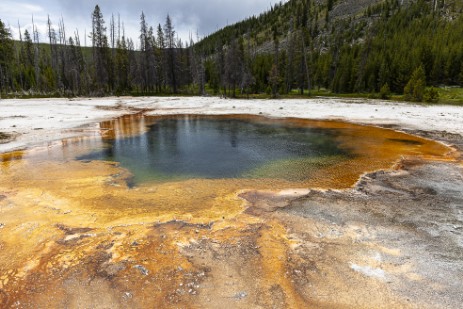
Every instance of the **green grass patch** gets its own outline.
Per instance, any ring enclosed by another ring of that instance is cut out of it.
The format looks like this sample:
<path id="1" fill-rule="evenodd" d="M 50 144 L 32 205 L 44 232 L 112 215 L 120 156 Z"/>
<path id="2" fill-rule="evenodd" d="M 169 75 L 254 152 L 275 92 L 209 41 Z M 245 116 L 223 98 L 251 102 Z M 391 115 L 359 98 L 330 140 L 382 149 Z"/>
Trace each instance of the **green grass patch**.
<path id="1" fill-rule="evenodd" d="M 277 99 L 305 99 L 313 97 L 365 99 L 380 99 L 380 93 L 334 93 L 327 89 L 322 88 L 318 89 L 314 89 L 310 91 L 304 90 L 302 95 L 299 90 L 294 89 L 287 94 L 282 94 L 278 95 Z M 423 104 L 428 104 L 435 105 L 435 104 L 463 106 L 463 87 L 444 86 L 437 88 L 440 100 L 436 103 L 427 103 L 423 102 Z M 129 95 L 135 97 L 147 96 L 160 97 L 168 97 L 172 96 L 183 97 L 191 97 L 198 96 L 198 88 L 186 88 L 175 94 L 168 92 L 145 92 L 133 91 L 126 93 L 113 95 Z M 11 99 L 15 98 L 20 99 L 61 98 L 69 98 L 69 96 L 65 96 L 57 92 L 47 94 L 39 93 L 14 93 L 2 94 L 2 99 Z M 256 93 L 248 94 L 237 91 L 235 98 L 242 99 L 272 99 L 272 95 L 265 93 Z M 390 100 L 395 101 L 404 101 L 404 96 L 397 94 L 390 94 Z M 216 95 L 210 87 L 206 86 L 206 94 L 213 96 L 221 96 L 221 91 Z"/>
<path id="2" fill-rule="evenodd" d="M 12 93 L 2 94 L 1 97 L 3 99 L 38 99 L 57 98 L 64 98 L 66 97 L 56 92 L 52 93 Z"/>
<path id="3" fill-rule="evenodd" d="M 457 105 L 463 106 L 463 88 L 461 87 L 444 87 L 446 86 L 438 88 L 439 97 L 439 101 L 438 104 L 442 104 Z"/>

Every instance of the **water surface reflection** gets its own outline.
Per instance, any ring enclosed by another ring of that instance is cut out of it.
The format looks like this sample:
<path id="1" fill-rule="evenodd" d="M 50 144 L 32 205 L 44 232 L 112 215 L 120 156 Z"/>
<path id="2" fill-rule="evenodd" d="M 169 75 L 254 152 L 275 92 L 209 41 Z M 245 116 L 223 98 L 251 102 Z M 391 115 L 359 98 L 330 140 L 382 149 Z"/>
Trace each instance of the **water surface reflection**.
<path id="1" fill-rule="evenodd" d="M 79 160 L 102 160 L 119 162 L 134 173 L 136 181 L 176 179 L 181 178 L 213 178 L 260 177 L 288 177 L 287 173 L 275 174 L 275 168 L 267 169 L 268 165 L 275 166 L 278 162 L 286 164 L 293 161 L 299 164 L 306 159 L 308 164 L 330 157 L 347 155 L 346 151 L 339 148 L 336 139 L 338 130 L 296 126 L 284 121 L 251 121 L 246 119 L 222 118 L 215 118 L 200 116 L 178 116 L 161 118 L 148 125 L 148 130 L 142 134 L 117 137 L 112 136 L 106 142 L 104 149 L 80 156 Z M 264 173 L 263 169 L 271 171 L 271 175 Z"/>

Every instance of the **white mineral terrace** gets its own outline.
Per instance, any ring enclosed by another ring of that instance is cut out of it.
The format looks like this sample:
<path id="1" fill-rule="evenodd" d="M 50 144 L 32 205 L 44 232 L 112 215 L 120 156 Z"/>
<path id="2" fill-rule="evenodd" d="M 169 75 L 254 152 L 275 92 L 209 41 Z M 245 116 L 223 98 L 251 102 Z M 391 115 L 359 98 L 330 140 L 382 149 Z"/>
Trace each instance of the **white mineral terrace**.
<path id="1" fill-rule="evenodd" d="M 309 99 L 269 100 L 222 99 L 215 97 L 171 97 L 167 98 L 147 97 L 138 98 L 126 97 L 112 98 L 42 99 L 17 100 L 17 99 L 0 100 L 0 132 L 16 134 L 16 140 L 10 143 L 0 144 L 0 153 L 72 136 L 88 134 L 98 129 L 98 122 L 134 112 L 139 109 L 149 109 L 148 115 L 173 114 L 253 114 L 274 117 L 296 117 L 300 118 L 341 120 L 363 124 L 384 125 L 392 125 L 405 129 L 433 131 L 443 131 L 463 135 L 463 107 L 440 105 L 429 106 L 396 102 L 359 99 L 314 98 Z M 70 130 L 79 127 L 83 130 Z"/>

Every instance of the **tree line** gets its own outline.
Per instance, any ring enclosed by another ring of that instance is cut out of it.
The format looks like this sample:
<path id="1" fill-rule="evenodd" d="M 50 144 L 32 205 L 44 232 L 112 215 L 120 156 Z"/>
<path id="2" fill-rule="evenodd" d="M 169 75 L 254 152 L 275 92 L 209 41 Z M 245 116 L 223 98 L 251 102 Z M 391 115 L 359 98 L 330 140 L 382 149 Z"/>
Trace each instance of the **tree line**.
<path id="1" fill-rule="evenodd" d="M 124 26 L 119 17 L 112 15 L 108 26 L 100 8 L 97 4 L 91 16 L 92 30 L 90 34 L 91 47 L 82 46 L 78 29 L 72 35 L 67 36 L 64 20 L 60 20 L 56 29 L 48 17 L 48 42 L 40 42 L 37 29 L 34 24 L 32 34 L 27 30 L 20 34 L 19 41 L 13 41 L 10 30 L 0 21 L 0 93 L 30 93 L 36 95 L 58 95 L 62 96 L 138 94 L 176 94 L 181 92 L 194 93 L 202 93 L 204 83 L 201 71 L 202 59 L 195 50 L 192 40 L 185 44 L 177 36 L 171 19 L 168 15 L 164 25 L 159 24 L 155 29 L 149 25 L 143 12 L 140 17 L 139 49 L 136 50 L 134 41 L 126 36 Z"/>
<path id="2" fill-rule="evenodd" d="M 339 1 L 326 1 L 321 4 L 313 0 L 295 0 L 277 4 L 272 9 L 258 17 L 254 16 L 211 35 L 196 44 L 209 55 L 206 65 L 206 80 L 217 90 L 234 93 L 235 85 L 240 85 L 242 91 L 254 93 L 287 94 L 297 88 L 301 94 L 323 88 L 335 93 L 376 93 L 387 99 L 390 93 L 403 94 L 405 99 L 416 101 L 436 99 L 436 91 L 429 87 L 445 85 L 463 86 L 463 5 L 457 1 L 421 0 L 406 4 L 398 0 L 386 0 L 363 8 L 355 14 L 342 18 L 337 17 L 334 8 Z M 227 70 L 227 57 L 241 72 L 239 78 L 231 76 Z M 416 89 L 415 93 L 409 89 Z"/>
<path id="3" fill-rule="evenodd" d="M 98 4 L 92 14 L 91 47 L 83 47 L 77 30 L 68 38 L 62 18 L 57 29 L 48 21 L 48 44 L 41 44 L 35 26 L 30 34 L 26 29 L 18 41 L 13 41 L 7 27 L 0 21 L 0 92 L 69 95 L 156 94 L 218 94 L 230 96 L 264 93 L 274 96 L 291 93 L 296 89 L 302 94 L 323 88 L 336 93 L 378 93 L 385 99 L 390 93 L 403 94 L 405 99 L 417 101 L 436 99 L 436 92 L 428 86 L 463 85 L 463 15 L 457 1 L 421 0 L 404 5 L 401 0 L 384 0 L 364 8 L 351 16 L 340 18 L 335 8 L 338 1 L 292 0 L 286 3 L 277 3 L 268 11 L 216 32 L 195 43 L 191 40 L 185 44 L 176 35 L 171 19 L 168 15 L 164 24 L 151 27 L 142 11 L 140 18 L 139 48 L 135 49 L 134 40 L 126 37 L 123 24 L 112 14 L 108 28 Z"/>

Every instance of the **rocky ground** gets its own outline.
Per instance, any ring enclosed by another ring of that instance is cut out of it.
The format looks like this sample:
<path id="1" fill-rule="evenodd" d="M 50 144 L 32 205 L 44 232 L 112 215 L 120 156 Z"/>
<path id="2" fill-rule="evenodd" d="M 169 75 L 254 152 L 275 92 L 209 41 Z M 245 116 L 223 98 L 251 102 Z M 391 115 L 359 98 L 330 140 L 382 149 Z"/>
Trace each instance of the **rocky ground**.
<path id="1" fill-rule="evenodd" d="M 289 254 L 292 260 L 291 273 L 297 286 L 308 299 L 320 299 L 321 295 L 335 301 L 331 303 L 334 307 L 344 305 L 366 307 L 404 307 L 431 308 L 458 308 L 463 302 L 462 293 L 463 261 L 463 170 L 461 166 L 444 163 L 402 162 L 401 169 L 393 172 L 378 172 L 364 176 L 355 188 L 345 191 L 312 191 L 308 195 L 281 205 L 272 200 L 264 207 L 251 207 L 247 211 L 255 214 L 272 217 L 283 223 L 291 237 L 297 240 L 298 244 Z M 348 298 L 357 294 L 357 304 Z M 328 281 L 321 287 L 313 282 Z M 258 196 L 259 205 L 265 197 Z"/>
<path id="2" fill-rule="evenodd" d="M 404 161 L 398 170 L 364 175 L 354 188 L 340 191 L 325 191 L 313 190 L 302 196 L 289 192 L 251 191 L 240 194 L 246 202 L 244 211 L 227 218 L 211 220 L 207 223 L 192 223 L 187 220 L 174 220 L 156 223 L 147 218 L 146 224 L 111 224 L 110 228 L 91 224 L 80 227 L 74 220 L 74 225 L 54 224 L 52 238 L 43 240 L 27 263 L 9 273 L 2 272 L 0 302 L 2 308 L 148 308 L 155 304 L 164 308 L 308 308 L 459 308 L 462 302 L 463 254 L 463 166 L 454 163 L 413 161 Z M 35 226 L 25 221 L 25 226 L 15 226 L 15 230 L 33 236 Z M 11 191 L 1 196 L 2 211 L 12 206 Z M 0 234 L 8 230 L 8 223 L 1 226 Z M 10 243 L 3 240 L 0 244 L 4 250 Z M 2 271 L 7 270 L 3 259 Z M 63 217 L 67 211 L 58 210 Z"/>
<path id="3" fill-rule="evenodd" d="M 124 186 L 127 174 L 114 164 L 104 163 L 67 162 L 56 164 L 36 164 L 33 168 L 22 160 L 4 162 L 0 180 L 0 308 L 193 308 L 459 308 L 463 302 L 463 169 L 461 155 L 454 160 L 426 160 L 409 157 L 402 159 L 392 170 L 377 171 L 362 176 L 354 187 L 343 190 L 245 190 L 208 196 L 211 205 L 203 205 L 202 196 L 196 200 L 196 184 L 186 183 L 166 187 L 130 189 Z M 424 130 L 399 125 L 394 128 L 451 144 L 462 154 L 463 137 L 456 132 Z M 191 209 L 185 209 L 170 196 L 185 196 L 182 190 L 190 194 Z M 213 182 L 205 182 L 201 187 L 212 188 Z M 115 205 L 108 213 L 107 205 Z M 388 118 L 387 126 L 395 122 Z M 154 211 L 153 203 L 161 207 Z"/>

